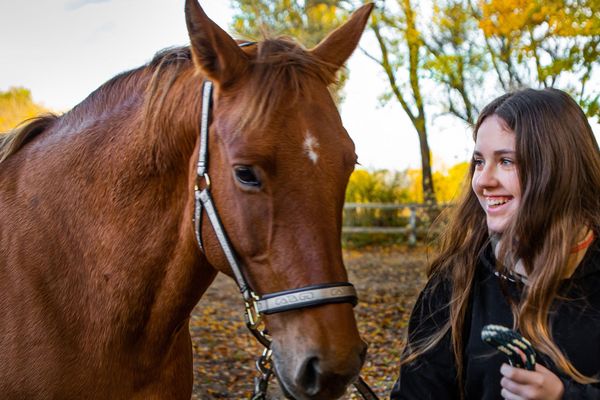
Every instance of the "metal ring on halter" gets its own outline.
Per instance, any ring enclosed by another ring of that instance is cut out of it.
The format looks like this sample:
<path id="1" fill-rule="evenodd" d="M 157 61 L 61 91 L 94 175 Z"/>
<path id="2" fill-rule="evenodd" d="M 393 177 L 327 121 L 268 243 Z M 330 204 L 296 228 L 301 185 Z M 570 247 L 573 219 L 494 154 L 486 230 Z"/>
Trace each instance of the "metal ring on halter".
<path id="1" fill-rule="evenodd" d="M 208 173 L 204 173 L 202 177 L 205 183 L 204 189 L 209 189 L 211 186 L 211 181 L 209 176 Z"/>

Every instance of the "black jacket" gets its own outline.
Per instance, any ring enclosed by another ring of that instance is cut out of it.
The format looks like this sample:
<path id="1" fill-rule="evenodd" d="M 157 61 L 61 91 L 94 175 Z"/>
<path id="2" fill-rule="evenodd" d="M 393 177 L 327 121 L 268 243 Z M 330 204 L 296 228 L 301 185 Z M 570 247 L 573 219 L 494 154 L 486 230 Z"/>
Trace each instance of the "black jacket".
<path id="1" fill-rule="evenodd" d="M 519 296 L 521 291 L 520 284 L 495 275 L 495 260 L 489 246 L 479 260 L 464 328 L 464 367 L 462 384 L 466 400 L 501 400 L 500 365 L 507 362 L 507 358 L 483 342 L 480 335 L 482 327 L 488 324 L 497 324 L 512 327 L 513 319 L 506 296 Z M 585 375 L 600 378 L 600 240 L 596 239 L 573 275 L 561 285 L 560 292 L 569 300 L 558 300 L 554 303 L 550 319 L 554 340 L 577 369 Z M 406 399 L 431 400 L 459 399 L 459 389 L 449 331 L 441 342 L 410 364 L 403 366 L 391 394 L 391 399 Z M 415 343 L 438 331 L 449 319 L 450 285 L 445 281 L 436 282 L 435 278 L 430 280 L 418 299 L 411 315 L 409 326 L 409 343 Z M 600 384 L 581 385 L 560 372 L 548 357 L 538 353 L 537 362 L 547 367 L 561 378 L 565 386 L 564 399 L 600 400 Z"/>

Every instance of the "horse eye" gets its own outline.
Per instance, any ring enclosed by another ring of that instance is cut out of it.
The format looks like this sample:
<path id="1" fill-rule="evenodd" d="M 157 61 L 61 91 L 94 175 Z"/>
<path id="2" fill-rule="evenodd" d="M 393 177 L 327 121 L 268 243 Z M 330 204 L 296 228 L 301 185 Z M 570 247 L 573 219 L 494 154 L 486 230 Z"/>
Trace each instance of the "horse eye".
<path id="1" fill-rule="evenodd" d="M 260 187 L 261 183 L 257 176 L 252 167 L 246 166 L 236 166 L 234 169 L 236 178 L 241 184 L 254 187 Z"/>

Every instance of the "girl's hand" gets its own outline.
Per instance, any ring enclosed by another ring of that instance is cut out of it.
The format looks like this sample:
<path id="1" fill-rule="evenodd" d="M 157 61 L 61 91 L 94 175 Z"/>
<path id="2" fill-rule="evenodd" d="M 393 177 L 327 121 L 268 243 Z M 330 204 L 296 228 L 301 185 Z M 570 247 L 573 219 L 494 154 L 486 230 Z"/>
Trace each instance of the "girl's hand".
<path id="1" fill-rule="evenodd" d="M 500 382 L 502 387 L 501 396 L 507 400 L 561 400 L 564 390 L 563 382 L 552 372 L 540 364 L 536 364 L 535 371 L 529 371 L 525 369 L 511 367 L 507 364 L 503 364 L 500 371 L 503 376 Z"/>

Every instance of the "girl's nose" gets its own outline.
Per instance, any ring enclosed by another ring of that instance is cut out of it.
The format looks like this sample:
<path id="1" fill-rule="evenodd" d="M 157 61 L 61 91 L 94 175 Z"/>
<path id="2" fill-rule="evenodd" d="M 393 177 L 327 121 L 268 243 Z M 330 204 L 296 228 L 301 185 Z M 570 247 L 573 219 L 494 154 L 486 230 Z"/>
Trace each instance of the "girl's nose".
<path id="1" fill-rule="evenodd" d="M 484 166 L 477 176 L 475 181 L 476 185 L 482 188 L 489 187 L 495 187 L 498 183 L 493 166 Z"/>

